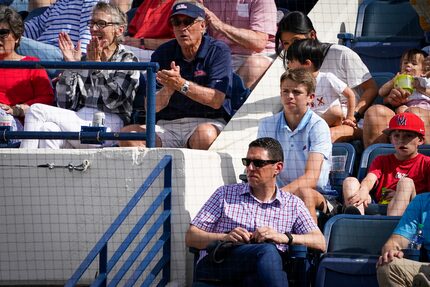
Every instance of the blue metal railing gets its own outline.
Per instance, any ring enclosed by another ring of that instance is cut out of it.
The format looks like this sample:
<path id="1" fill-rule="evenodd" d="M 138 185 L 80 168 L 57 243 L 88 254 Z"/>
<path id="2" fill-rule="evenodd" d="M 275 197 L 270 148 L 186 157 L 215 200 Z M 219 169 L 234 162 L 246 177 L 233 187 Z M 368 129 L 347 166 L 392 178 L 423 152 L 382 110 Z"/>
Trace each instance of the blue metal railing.
<path id="1" fill-rule="evenodd" d="M 104 140 L 146 140 L 146 147 L 155 147 L 155 99 L 156 85 L 155 74 L 159 67 L 158 63 L 148 62 L 68 62 L 46 61 L 37 62 L 23 61 L 0 61 L 0 68 L 45 69 L 67 69 L 84 70 L 88 69 L 107 70 L 147 70 L 147 81 L 146 90 L 147 100 L 146 123 L 146 133 L 141 133 L 129 134 L 125 133 L 81 132 L 17 132 L 6 130 L 2 130 L 0 136 L 0 142 L 6 142 L 11 139 L 56 139 L 79 140 L 83 137 L 96 141 L 102 142 Z"/>
<path id="2" fill-rule="evenodd" d="M 157 165 L 142 185 L 137 191 L 118 216 L 89 253 L 65 285 L 67 287 L 75 286 L 97 256 L 99 254 L 99 272 L 91 286 L 117 286 L 150 241 L 156 235 L 158 230 L 162 227 L 162 234 L 155 243 L 127 281 L 124 286 L 133 286 L 142 274 L 154 259 L 157 254 L 162 250 L 162 256 L 145 279 L 141 286 L 150 286 L 160 272 L 162 270 L 162 277 L 156 286 L 164 286 L 170 281 L 171 227 L 171 204 L 172 182 L 172 156 L 166 155 Z M 141 200 L 148 189 L 164 169 L 164 186 L 162 190 L 138 221 L 108 261 L 108 246 L 108 242 L 140 200 Z M 160 206 L 163 206 L 163 210 L 142 239 L 138 242 L 136 246 L 108 284 L 108 276 L 116 264 L 133 241 L 145 225 L 151 218 Z"/>

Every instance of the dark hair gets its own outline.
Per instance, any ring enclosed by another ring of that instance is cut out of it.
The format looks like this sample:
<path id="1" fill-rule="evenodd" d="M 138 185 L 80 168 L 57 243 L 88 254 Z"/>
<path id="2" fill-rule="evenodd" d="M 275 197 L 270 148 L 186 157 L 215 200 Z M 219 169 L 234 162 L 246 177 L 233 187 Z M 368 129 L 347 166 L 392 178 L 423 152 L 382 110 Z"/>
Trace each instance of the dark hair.
<path id="1" fill-rule="evenodd" d="M 19 43 L 22 36 L 24 32 L 24 26 L 22 18 L 15 10 L 7 6 L 1 5 L 0 6 L 0 23 L 4 23 L 8 24 L 9 28 L 14 36 L 18 41 L 15 45 L 15 50 L 19 47 Z"/>
<path id="2" fill-rule="evenodd" d="M 309 71 L 303 68 L 298 68 L 296 69 L 292 69 L 288 70 L 281 75 L 280 81 L 281 83 L 286 80 L 288 79 L 299 84 L 302 84 L 306 86 L 308 94 L 311 93 L 315 93 L 316 81 L 315 79 Z"/>
<path id="3" fill-rule="evenodd" d="M 310 60 L 314 67 L 314 71 L 318 71 L 323 63 L 324 57 L 324 49 L 322 45 L 318 40 L 309 38 L 310 39 L 302 39 L 294 41 L 289 47 L 287 51 L 286 58 L 287 56 L 288 61 L 296 60 L 300 62 L 301 64 L 305 64 L 306 60 Z"/>
<path id="4" fill-rule="evenodd" d="M 428 56 L 428 53 L 422 50 L 414 48 L 415 49 L 411 49 L 404 51 L 401 57 L 400 64 L 401 66 L 402 64 L 403 59 L 410 61 L 414 60 L 415 56 L 418 55 L 422 55 L 424 59 L 425 58 Z"/>
<path id="5" fill-rule="evenodd" d="M 262 148 L 268 152 L 269 160 L 270 160 L 284 161 L 284 156 L 282 147 L 278 140 L 268 137 L 262 137 L 264 138 L 259 138 L 253 141 L 249 144 L 249 148 L 253 148 L 255 147 Z"/>
<path id="6" fill-rule="evenodd" d="M 282 32 L 290 32 L 296 34 L 307 34 L 315 30 L 313 26 L 312 22 L 309 17 L 305 14 L 299 11 L 293 11 L 288 13 L 282 18 L 278 24 L 278 28 L 275 37 L 275 44 L 276 52 L 278 56 L 282 53 L 283 49 L 281 42 L 281 36 Z"/>

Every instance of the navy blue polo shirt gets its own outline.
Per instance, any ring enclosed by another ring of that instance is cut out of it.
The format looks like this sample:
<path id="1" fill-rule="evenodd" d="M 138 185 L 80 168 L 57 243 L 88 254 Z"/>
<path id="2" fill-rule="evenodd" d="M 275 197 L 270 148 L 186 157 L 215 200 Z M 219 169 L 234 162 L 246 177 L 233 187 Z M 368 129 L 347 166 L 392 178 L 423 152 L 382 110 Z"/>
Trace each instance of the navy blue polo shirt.
<path id="1" fill-rule="evenodd" d="M 151 62 L 158 62 L 160 66 L 160 70 L 165 69 L 170 70 L 171 61 L 175 61 L 176 65 L 180 67 L 181 76 L 185 79 L 202 86 L 218 90 L 226 94 L 226 99 L 228 102 L 232 81 L 232 73 L 231 52 L 228 46 L 222 42 L 214 39 L 209 36 L 203 36 L 201 43 L 194 61 L 187 61 L 185 60 L 180 47 L 176 40 L 172 40 L 160 46 L 151 56 Z M 171 120 L 188 117 L 213 118 L 227 118 L 229 112 L 222 107 L 218 109 L 214 109 L 208 106 L 199 103 L 176 91 L 172 96 L 167 106 L 156 114 L 157 121 L 161 119 L 167 120 Z"/>

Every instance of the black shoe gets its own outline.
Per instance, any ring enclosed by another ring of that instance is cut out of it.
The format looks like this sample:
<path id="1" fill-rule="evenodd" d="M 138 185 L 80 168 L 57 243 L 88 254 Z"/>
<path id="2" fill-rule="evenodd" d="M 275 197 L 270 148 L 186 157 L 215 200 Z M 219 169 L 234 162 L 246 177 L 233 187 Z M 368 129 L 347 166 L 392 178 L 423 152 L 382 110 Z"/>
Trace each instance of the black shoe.
<path id="1" fill-rule="evenodd" d="M 356 207 L 352 205 L 348 205 L 350 206 L 346 206 L 343 210 L 343 213 L 346 214 L 361 215 L 361 214 L 360 210 Z"/>

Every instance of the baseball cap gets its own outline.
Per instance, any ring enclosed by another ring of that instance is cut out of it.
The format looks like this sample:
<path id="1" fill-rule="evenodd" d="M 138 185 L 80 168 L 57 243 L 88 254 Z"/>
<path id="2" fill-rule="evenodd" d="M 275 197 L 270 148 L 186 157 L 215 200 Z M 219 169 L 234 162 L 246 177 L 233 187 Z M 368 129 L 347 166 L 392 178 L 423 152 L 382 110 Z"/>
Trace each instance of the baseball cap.
<path id="1" fill-rule="evenodd" d="M 195 19 L 199 17 L 203 18 L 204 20 L 205 16 L 205 12 L 203 9 L 192 3 L 184 2 L 180 3 L 178 3 L 173 6 L 171 15 L 169 16 L 171 17 L 175 15 L 183 15 L 188 16 Z"/>
<path id="2" fill-rule="evenodd" d="M 412 131 L 417 133 L 423 136 L 424 138 L 425 134 L 425 130 L 424 123 L 421 118 L 417 115 L 411 113 L 405 112 L 407 113 L 401 113 L 396 115 L 392 117 L 389 123 L 389 127 L 383 131 L 385 135 L 389 135 L 391 131 L 395 130 L 399 130 Z"/>

